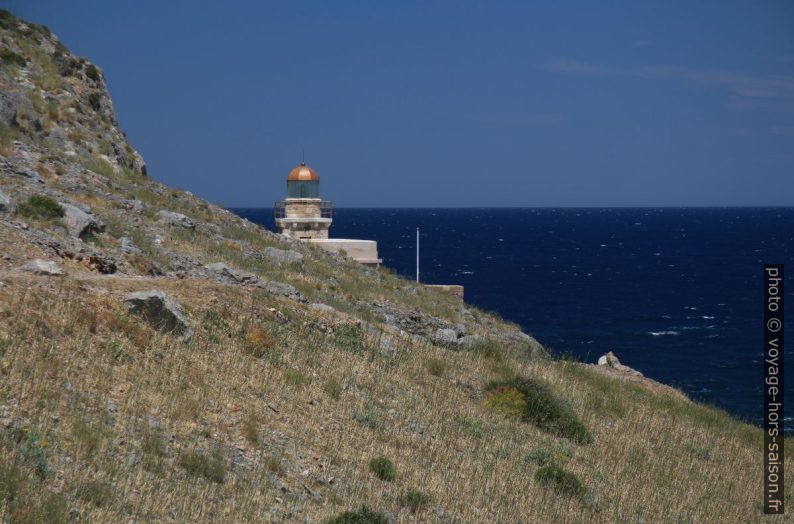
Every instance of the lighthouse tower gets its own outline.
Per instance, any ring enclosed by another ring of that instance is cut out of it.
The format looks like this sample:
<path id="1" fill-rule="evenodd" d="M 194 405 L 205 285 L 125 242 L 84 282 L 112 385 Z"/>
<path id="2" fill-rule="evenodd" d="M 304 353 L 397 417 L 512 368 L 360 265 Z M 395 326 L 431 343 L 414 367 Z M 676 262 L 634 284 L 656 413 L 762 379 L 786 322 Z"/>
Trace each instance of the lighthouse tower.
<path id="1" fill-rule="evenodd" d="M 303 162 L 293 169 L 287 177 L 287 198 L 276 202 L 274 207 L 275 224 L 280 234 L 303 240 L 328 239 L 328 232 L 332 222 L 332 206 L 330 201 L 324 201 L 320 198 L 319 187 L 319 174 Z"/>

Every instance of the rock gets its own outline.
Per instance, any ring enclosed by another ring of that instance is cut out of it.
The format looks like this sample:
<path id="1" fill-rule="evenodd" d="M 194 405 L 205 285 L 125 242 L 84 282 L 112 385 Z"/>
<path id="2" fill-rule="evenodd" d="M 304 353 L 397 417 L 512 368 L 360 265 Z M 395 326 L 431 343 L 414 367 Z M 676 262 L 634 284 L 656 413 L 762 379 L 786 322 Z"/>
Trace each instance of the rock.
<path id="1" fill-rule="evenodd" d="M 273 295 L 280 296 L 305 303 L 305 299 L 301 293 L 293 286 L 285 283 L 269 281 L 262 284 L 261 287 Z"/>
<path id="2" fill-rule="evenodd" d="M 65 271 L 55 262 L 41 259 L 34 259 L 19 268 L 20 270 L 33 273 L 38 275 L 55 276 L 60 276 L 65 275 Z"/>
<path id="3" fill-rule="evenodd" d="M 68 203 L 60 202 L 65 212 L 64 220 L 71 235 L 83 239 L 88 237 L 93 234 L 104 230 L 104 225 L 100 219 L 94 215 L 86 212 L 79 208 Z"/>
<path id="4" fill-rule="evenodd" d="M 453 345 L 457 343 L 458 339 L 457 330 L 448 328 L 444 328 L 442 329 L 437 329 L 433 334 L 432 339 L 434 343 L 441 345 Z"/>
<path id="5" fill-rule="evenodd" d="M 78 260 L 87 268 L 94 271 L 97 271 L 103 274 L 112 274 L 116 272 L 117 268 L 116 261 L 111 257 L 98 252 L 84 250 L 75 255 L 74 259 Z"/>
<path id="6" fill-rule="evenodd" d="M 0 189 L 0 212 L 13 212 L 14 209 L 12 201 L 10 197 Z"/>
<path id="7" fill-rule="evenodd" d="M 147 424 L 151 429 L 158 430 L 161 428 L 161 424 L 157 418 L 151 415 L 147 415 Z"/>
<path id="8" fill-rule="evenodd" d="M 643 376 L 642 373 L 629 367 L 625 365 L 621 364 L 618 358 L 614 353 L 610 351 L 606 354 L 601 356 L 598 360 L 598 365 L 608 367 L 622 372 L 627 373 L 638 376 Z"/>
<path id="9" fill-rule="evenodd" d="M 462 347 L 466 348 L 470 348 L 478 345 L 484 343 L 487 339 L 480 335 L 467 335 L 462 337 L 457 340 L 457 344 Z"/>
<path id="10" fill-rule="evenodd" d="M 225 280 L 235 283 L 255 283 L 257 279 L 256 275 L 253 273 L 234 269 L 223 263 L 218 262 L 206 265 L 204 267 L 211 272 L 221 277 Z"/>
<path id="11" fill-rule="evenodd" d="M 130 238 L 125 236 L 119 239 L 120 243 L 120 248 L 123 253 L 128 254 L 139 254 L 143 251 L 137 247 Z"/>
<path id="12" fill-rule="evenodd" d="M 326 304 L 320 303 L 312 303 L 314 304 L 310 304 L 309 308 L 316 311 L 323 312 L 329 312 L 329 313 L 334 311 L 336 310 L 332 307 Z"/>
<path id="13" fill-rule="evenodd" d="M 297 251 L 289 250 L 283 250 L 271 247 L 269 247 L 264 250 L 265 257 L 280 264 L 284 264 L 303 263 L 304 259 L 303 255 Z"/>
<path id="14" fill-rule="evenodd" d="M 191 230 L 195 229 L 195 223 L 190 218 L 183 214 L 164 210 L 160 210 L 157 214 L 160 220 L 169 224 L 169 225 L 183 227 Z"/>
<path id="15" fill-rule="evenodd" d="M 44 180 L 42 178 L 39 173 L 29 168 L 22 168 L 15 171 L 17 174 L 30 179 L 35 183 L 44 184 Z"/>
<path id="16" fill-rule="evenodd" d="M 140 315 L 157 330 L 173 334 L 183 341 L 189 341 L 192 337 L 192 333 L 181 306 L 172 300 L 161 290 L 150 290 L 126 294 L 124 301 L 125 307 L 132 313 Z"/>

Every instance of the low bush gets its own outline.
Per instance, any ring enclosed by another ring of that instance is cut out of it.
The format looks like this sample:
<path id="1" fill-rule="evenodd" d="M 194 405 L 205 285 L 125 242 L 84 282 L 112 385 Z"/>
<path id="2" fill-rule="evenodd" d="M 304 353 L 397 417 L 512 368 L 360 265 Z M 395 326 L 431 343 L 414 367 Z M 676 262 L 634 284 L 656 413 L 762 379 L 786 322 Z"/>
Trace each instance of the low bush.
<path id="1" fill-rule="evenodd" d="M 257 358 L 261 358 L 267 354 L 268 350 L 274 346 L 274 339 L 271 333 L 261 325 L 253 323 L 247 326 L 243 337 L 244 341 L 243 347 L 245 351 Z"/>
<path id="2" fill-rule="evenodd" d="M 0 53 L 0 58 L 3 64 L 15 65 L 20 67 L 24 67 L 27 63 L 27 59 L 24 57 L 14 52 L 9 49 L 3 49 Z"/>
<path id="3" fill-rule="evenodd" d="M 362 331 L 357 325 L 346 325 L 338 326 L 334 334 L 334 341 L 341 349 L 355 353 L 360 353 L 366 348 Z"/>
<path id="4" fill-rule="evenodd" d="M 301 372 L 297 370 L 289 369 L 285 371 L 285 380 L 288 384 L 293 386 L 300 387 L 304 385 L 307 381 L 307 377 Z"/>
<path id="5" fill-rule="evenodd" d="M 534 477 L 536 481 L 545 486 L 553 489 L 557 494 L 568 497 L 583 496 L 586 492 L 586 488 L 576 475 L 556 465 L 549 465 L 541 467 L 537 470 Z"/>
<path id="6" fill-rule="evenodd" d="M 97 112 L 101 107 L 101 98 L 99 93 L 94 92 L 89 94 L 88 99 L 89 105 Z"/>
<path id="7" fill-rule="evenodd" d="M 388 517 L 383 513 L 375 511 L 364 505 L 359 510 L 355 511 L 350 510 L 328 520 L 326 524 L 387 524 L 389 521 Z"/>
<path id="8" fill-rule="evenodd" d="M 20 204 L 17 209 L 17 214 L 27 218 L 52 220 L 53 219 L 62 218 L 65 214 L 63 207 L 51 198 L 43 195 L 34 195 L 29 197 L 26 201 Z"/>
<path id="9" fill-rule="evenodd" d="M 98 507 L 104 505 L 111 500 L 113 493 L 113 489 L 111 485 L 102 481 L 86 481 L 79 485 L 75 493 L 78 498 L 86 502 L 91 503 Z"/>
<path id="10" fill-rule="evenodd" d="M 226 471 L 226 467 L 222 458 L 217 452 L 211 455 L 196 452 L 185 452 L 180 456 L 179 465 L 189 474 L 198 477 L 202 477 L 216 483 L 223 483 L 225 478 Z"/>
<path id="11" fill-rule="evenodd" d="M 391 460 L 386 457 L 380 456 L 372 459 L 370 462 L 370 470 L 380 479 L 386 481 L 393 481 L 396 475 L 394 466 Z"/>
<path id="12" fill-rule="evenodd" d="M 260 422 L 258 417 L 253 413 L 249 413 L 244 419 L 241 426 L 241 433 L 249 444 L 254 445 L 259 444 L 260 437 L 259 434 L 259 428 Z"/>
<path id="13" fill-rule="evenodd" d="M 542 430 L 554 435 L 566 438 L 578 443 L 592 443 L 592 437 L 589 431 L 568 404 L 556 396 L 549 385 L 534 379 L 518 377 L 510 380 L 489 383 L 486 387 L 486 401 L 491 393 L 502 391 L 501 403 L 494 400 L 495 405 L 517 408 L 512 392 L 508 397 L 506 393 L 511 389 L 518 391 L 523 397 L 525 402 L 521 419 L 535 425 Z M 507 400 L 511 399 L 515 403 L 511 406 Z"/>
<path id="14" fill-rule="evenodd" d="M 430 499 L 429 495 L 419 491 L 412 490 L 406 493 L 403 498 L 404 500 L 404 504 L 410 509 L 412 513 L 416 513 L 424 507 L 429 503 Z"/>
<path id="15" fill-rule="evenodd" d="M 323 388 L 326 394 L 327 394 L 336 401 L 340 398 L 342 391 L 342 387 L 339 381 L 335 378 L 328 379 Z"/>
<path id="16" fill-rule="evenodd" d="M 437 358 L 428 358 L 425 363 L 425 366 L 430 374 L 437 377 L 440 377 L 444 375 L 446 368 L 446 364 L 444 360 Z"/>
<path id="17" fill-rule="evenodd" d="M 90 79 L 94 81 L 99 81 L 100 77 L 99 71 L 98 70 L 94 64 L 90 64 L 86 67 L 85 72 L 86 76 Z"/>
<path id="18" fill-rule="evenodd" d="M 553 446 L 539 446 L 526 455 L 527 460 L 532 462 L 539 466 L 558 465 L 563 465 L 571 459 L 573 455 L 571 448 L 562 444 L 557 444 Z"/>

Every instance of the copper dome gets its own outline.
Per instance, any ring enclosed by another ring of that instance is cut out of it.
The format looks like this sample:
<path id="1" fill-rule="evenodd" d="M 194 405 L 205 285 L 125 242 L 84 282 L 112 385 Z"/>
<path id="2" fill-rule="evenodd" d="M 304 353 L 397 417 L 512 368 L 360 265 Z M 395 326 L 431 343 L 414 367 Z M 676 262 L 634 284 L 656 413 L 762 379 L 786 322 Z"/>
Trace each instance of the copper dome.
<path id="1" fill-rule="evenodd" d="M 319 181 L 319 176 L 316 171 L 306 165 L 303 161 L 299 166 L 295 167 L 289 174 L 287 180 L 290 181 Z"/>

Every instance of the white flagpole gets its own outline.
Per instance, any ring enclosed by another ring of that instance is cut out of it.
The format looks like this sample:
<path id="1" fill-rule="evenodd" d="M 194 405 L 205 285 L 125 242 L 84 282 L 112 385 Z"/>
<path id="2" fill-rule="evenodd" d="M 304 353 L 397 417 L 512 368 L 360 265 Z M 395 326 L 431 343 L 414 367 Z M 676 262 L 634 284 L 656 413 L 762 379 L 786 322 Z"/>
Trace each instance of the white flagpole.
<path id="1" fill-rule="evenodd" d="M 419 283 L 419 229 L 417 226 L 416 233 L 416 282 Z"/>

